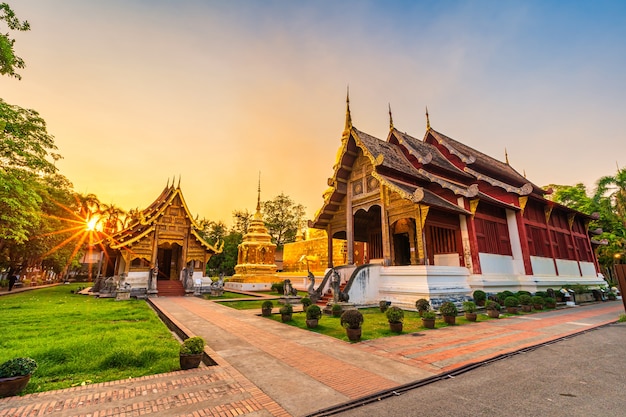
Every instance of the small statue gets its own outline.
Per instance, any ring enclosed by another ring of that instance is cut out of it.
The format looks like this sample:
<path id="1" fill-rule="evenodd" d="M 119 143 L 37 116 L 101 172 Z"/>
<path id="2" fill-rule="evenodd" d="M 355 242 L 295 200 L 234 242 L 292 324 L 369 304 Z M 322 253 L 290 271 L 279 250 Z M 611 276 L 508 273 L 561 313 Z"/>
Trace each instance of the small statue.
<path id="1" fill-rule="evenodd" d="M 331 288 L 333 295 L 333 299 L 334 303 L 343 302 L 349 302 L 349 296 L 347 293 L 340 291 L 340 286 L 341 278 L 338 272 L 333 268 L 331 275 Z"/>
<path id="2" fill-rule="evenodd" d="M 297 296 L 297 291 L 292 285 L 290 279 L 285 279 L 284 282 L 284 295 L 287 296 Z"/>
<path id="3" fill-rule="evenodd" d="M 309 285 L 307 289 L 308 295 L 308 296 L 314 304 L 315 303 L 316 303 L 318 299 L 318 294 L 314 287 L 315 285 L 315 277 L 313 273 L 309 271 L 308 273 Z"/>

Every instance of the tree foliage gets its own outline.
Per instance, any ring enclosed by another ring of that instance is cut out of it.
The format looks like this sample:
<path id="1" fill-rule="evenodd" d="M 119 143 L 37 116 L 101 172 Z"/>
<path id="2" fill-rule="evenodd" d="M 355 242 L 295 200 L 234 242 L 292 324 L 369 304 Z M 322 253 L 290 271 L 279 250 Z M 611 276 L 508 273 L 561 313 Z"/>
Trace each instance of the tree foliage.
<path id="1" fill-rule="evenodd" d="M 281 249 L 285 243 L 293 242 L 305 215 L 305 208 L 302 204 L 297 204 L 288 196 L 282 193 L 271 200 L 267 201 L 263 203 L 263 219 L 270 235 L 277 248 Z"/>
<path id="2" fill-rule="evenodd" d="M 15 54 L 14 47 L 15 40 L 11 38 L 9 33 L 4 34 L 0 33 L 0 74 L 21 79 L 21 76 L 15 72 L 18 69 L 23 69 L 25 66 L 24 60 Z M 0 3 L 0 22 L 4 21 L 9 30 L 20 31 L 27 31 L 31 28 L 27 21 L 20 21 L 7 3 Z"/>

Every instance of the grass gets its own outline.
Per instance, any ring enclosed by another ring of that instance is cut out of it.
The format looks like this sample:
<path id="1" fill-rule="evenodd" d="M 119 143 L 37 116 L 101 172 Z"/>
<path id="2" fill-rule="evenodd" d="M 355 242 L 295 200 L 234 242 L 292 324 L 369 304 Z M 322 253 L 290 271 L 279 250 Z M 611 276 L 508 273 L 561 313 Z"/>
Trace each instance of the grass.
<path id="1" fill-rule="evenodd" d="M 626 314 L 621 314 L 619 317 L 618 322 L 626 322 Z"/>
<path id="2" fill-rule="evenodd" d="M 167 372 L 179 369 L 178 359 L 179 343 L 144 300 L 118 301 L 70 293 L 80 284 L 72 284 L 46 288 L 0 297 L 0 310 L 2 314 L 2 336 L 0 340 L 0 363 L 15 357 L 31 357 L 37 361 L 38 367 L 23 393 L 31 393 Z"/>
<path id="3" fill-rule="evenodd" d="M 230 299 L 245 298 L 249 298 L 254 297 L 254 296 L 238 293 L 226 291 L 220 296 L 213 296 L 209 293 L 204 294 L 203 297 L 204 299 L 213 301 L 217 300 Z"/>

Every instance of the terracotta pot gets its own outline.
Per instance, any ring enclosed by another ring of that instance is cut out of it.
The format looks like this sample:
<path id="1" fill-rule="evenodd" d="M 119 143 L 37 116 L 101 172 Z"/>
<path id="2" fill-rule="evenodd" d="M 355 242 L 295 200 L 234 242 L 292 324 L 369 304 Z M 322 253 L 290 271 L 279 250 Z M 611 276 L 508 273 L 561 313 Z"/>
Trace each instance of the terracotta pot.
<path id="1" fill-rule="evenodd" d="M 443 316 L 444 321 L 445 323 L 450 325 L 454 325 L 456 321 L 456 316 Z"/>
<path id="2" fill-rule="evenodd" d="M 346 332 L 347 336 L 350 341 L 356 342 L 360 341 L 362 332 L 362 328 L 354 329 L 346 328 Z"/>
<path id="3" fill-rule="evenodd" d="M 522 306 L 522 311 L 525 312 L 531 312 L 532 310 L 532 306 L 530 305 L 522 305 L 521 308 Z"/>
<path id="4" fill-rule="evenodd" d="M 499 318 L 500 312 L 497 310 L 487 310 L 487 313 L 489 317 L 494 318 Z"/>
<path id="5" fill-rule="evenodd" d="M 292 320 L 292 314 L 282 314 L 281 312 L 281 321 L 283 322 L 287 322 Z"/>
<path id="6" fill-rule="evenodd" d="M 477 320 L 477 313 L 475 313 L 465 312 L 464 314 L 466 319 L 469 321 L 474 322 Z"/>
<path id="7" fill-rule="evenodd" d="M 180 354 L 179 359 L 181 370 L 186 370 L 196 368 L 200 365 L 203 357 L 203 353 L 198 354 L 190 354 L 186 355 Z"/>
<path id="8" fill-rule="evenodd" d="M 543 305 L 535 305 L 532 307 L 536 310 L 543 310 Z"/>
<path id="9" fill-rule="evenodd" d="M 512 314 L 517 314 L 518 310 L 518 308 L 516 307 L 506 307 L 507 311 L 507 313 Z"/>
<path id="10" fill-rule="evenodd" d="M 307 328 L 316 328 L 318 325 L 318 319 L 306 319 L 306 324 Z"/>
<path id="11" fill-rule="evenodd" d="M 390 330 L 395 333 L 402 333 L 403 327 L 403 323 L 401 322 L 389 322 Z"/>
<path id="12" fill-rule="evenodd" d="M 14 396 L 18 394 L 25 388 L 29 381 L 31 376 L 29 373 L 29 375 L 4 378 L 0 378 L 0 398 L 5 397 Z"/>
<path id="13" fill-rule="evenodd" d="M 422 322 L 424 327 L 431 329 L 434 329 L 435 327 L 435 319 L 432 319 L 422 318 Z"/>
<path id="14" fill-rule="evenodd" d="M 272 309 L 270 308 L 266 309 L 262 308 L 262 316 L 268 317 L 266 316 L 271 316 L 272 313 Z"/>

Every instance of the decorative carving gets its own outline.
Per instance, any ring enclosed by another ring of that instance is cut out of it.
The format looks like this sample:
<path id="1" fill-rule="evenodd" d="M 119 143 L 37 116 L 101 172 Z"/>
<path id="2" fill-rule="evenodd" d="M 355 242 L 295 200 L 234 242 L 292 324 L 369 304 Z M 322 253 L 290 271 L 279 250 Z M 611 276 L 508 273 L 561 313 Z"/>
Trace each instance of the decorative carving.
<path id="1" fill-rule="evenodd" d="M 525 207 L 527 203 L 528 199 L 528 197 L 526 196 L 520 196 L 519 198 L 518 196 L 519 205 L 522 215 L 524 214 Z"/>
<path id="2" fill-rule="evenodd" d="M 473 214 L 471 215 L 475 215 L 480 199 L 471 199 L 470 202 L 470 212 Z"/>
<path id="3" fill-rule="evenodd" d="M 550 205 L 548 205 L 544 207 L 545 218 L 546 220 L 546 224 L 549 224 L 549 222 L 551 214 L 553 207 Z"/>
<path id="4" fill-rule="evenodd" d="M 362 180 L 360 179 L 353 181 L 352 187 L 352 191 L 354 195 L 359 195 L 363 193 L 363 189 Z"/>

